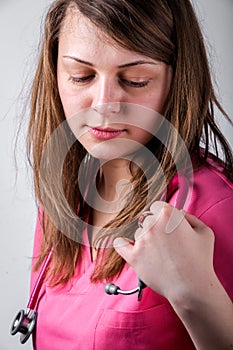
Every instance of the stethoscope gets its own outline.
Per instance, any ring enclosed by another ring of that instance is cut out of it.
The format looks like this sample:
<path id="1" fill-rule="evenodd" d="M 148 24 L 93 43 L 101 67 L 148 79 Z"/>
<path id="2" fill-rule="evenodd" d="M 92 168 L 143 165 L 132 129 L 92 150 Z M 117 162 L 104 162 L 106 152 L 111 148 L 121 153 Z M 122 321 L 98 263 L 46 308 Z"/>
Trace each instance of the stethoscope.
<path id="1" fill-rule="evenodd" d="M 20 341 L 23 345 L 29 338 L 35 329 L 37 317 L 37 306 L 39 299 L 39 295 L 45 278 L 46 272 L 51 260 L 52 254 L 51 250 L 44 261 L 38 277 L 36 281 L 35 285 L 29 299 L 26 310 L 20 310 L 17 314 L 13 321 L 10 331 L 11 335 L 14 335 L 21 332 Z"/>
<path id="2" fill-rule="evenodd" d="M 25 344 L 33 332 L 36 326 L 37 316 L 37 309 L 39 298 L 43 283 L 45 279 L 46 272 L 50 263 L 52 256 L 52 251 L 50 251 L 44 261 L 38 277 L 30 297 L 26 310 L 20 310 L 17 314 L 13 321 L 10 331 L 11 335 L 14 335 L 21 332 L 20 340 L 21 344 Z M 110 295 L 119 295 L 117 294 L 128 295 L 138 293 L 138 302 L 142 299 L 143 290 L 147 285 L 139 278 L 137 287 L 131 290 L 123 290 L 119 287 L 112 283 L 105 284 L 105 292 Z M 179 189 L 175 204 L 174 206 L 179 209 L 184 208 L 186 202 L 189 201 L 192 189 L 192 184 L 190 187 L 190 182 L 184 177 L 179 178 Z"/>

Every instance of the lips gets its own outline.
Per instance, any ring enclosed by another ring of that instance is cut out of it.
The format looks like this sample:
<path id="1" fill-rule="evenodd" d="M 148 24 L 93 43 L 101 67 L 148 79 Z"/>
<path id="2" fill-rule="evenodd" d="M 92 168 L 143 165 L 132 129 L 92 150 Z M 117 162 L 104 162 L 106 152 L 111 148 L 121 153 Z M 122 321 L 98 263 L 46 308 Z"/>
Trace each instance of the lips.
<path id="1" fill-rule="evenodd" d="M 110 128 L 92 127 L 89 130 L 89 131 L 92 135 L 93 136 L 98 139 L 107 140 L 114 138 L 115 138 L 121 135 L 125 130 L 121 130 Z"/>

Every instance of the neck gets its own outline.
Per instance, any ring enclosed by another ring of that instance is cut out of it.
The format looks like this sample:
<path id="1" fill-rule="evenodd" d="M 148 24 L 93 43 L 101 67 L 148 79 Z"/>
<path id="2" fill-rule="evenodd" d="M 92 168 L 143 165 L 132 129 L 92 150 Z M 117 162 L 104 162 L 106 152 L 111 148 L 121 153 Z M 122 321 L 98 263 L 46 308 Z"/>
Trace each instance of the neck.
<path id="1" fill-rule="evenodd" d="M 98 190 L 100 195 L 104 200 L 109 201 L 113 201 L 118 199 L 120 191 L 125 191 L 128 186 L 127 185 L 131 179 L 132 175 L 129 168 L 129 161 L 122 159 L 115 159 L 104 164 L 101 169 L 101 177 Z"/>
<path id="2" fill-rule="evenodd" d="M 130 192 L 132 194 L 130 180 L 132 176 L 129 167 L 129 161 L 123 160 L 115 160 L 109 162 L 102 165 L 100 175 L 100 181 L 98 187 L 99 196 L 95 196 L 94 201 L 92 212 L 91 223 L 93 227 L 92 230 L 92 238 L 98 233 L 99 229 L 115 218 L 120 211 L 128 204 L 127 196 Z"/>

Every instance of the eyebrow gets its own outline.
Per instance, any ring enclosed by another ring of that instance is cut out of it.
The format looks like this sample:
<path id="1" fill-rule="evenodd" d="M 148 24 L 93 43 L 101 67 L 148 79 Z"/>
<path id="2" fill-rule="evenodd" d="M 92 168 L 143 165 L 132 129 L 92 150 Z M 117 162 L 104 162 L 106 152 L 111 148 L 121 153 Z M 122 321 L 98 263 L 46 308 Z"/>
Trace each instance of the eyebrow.
<path id="1" fill-rule="evenodd" d="M 150 64 L 154 65 L 158 64 L 158 63 L 150 61 L 142 60 L 138 60 L 136 61 L 124 64 L 118 66 L 118 68 L 124 68 L 139 65 L 146 64 Z M 66 55 L 62 57 L 65 58 L 71 59 L 79 63 L 92 67 L 94 67 L 95 66 L 91 63 L 78 58 L 73 56 L 68 56 Z"/>
<path id="2" fill-rule="evenodd" d="M 63 56 L 63 58 L 66 58 L 71 59 L 79 63 L 93 67 L 94 65 L 92 63 L 85 61 L 73 56 L 65 56 L 67 55 Z"/>

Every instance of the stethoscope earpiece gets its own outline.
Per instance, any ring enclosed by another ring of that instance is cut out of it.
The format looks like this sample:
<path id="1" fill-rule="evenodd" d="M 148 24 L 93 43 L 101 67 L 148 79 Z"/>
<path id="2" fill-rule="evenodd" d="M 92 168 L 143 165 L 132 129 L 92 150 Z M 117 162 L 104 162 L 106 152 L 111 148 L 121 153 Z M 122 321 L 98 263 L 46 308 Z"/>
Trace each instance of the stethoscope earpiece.
<path id="1" fill-rule="evenodd" d="M 13 321 L 10 331 L 11 335 L 14 335 L 18 333 L 21 333 L 20 340 L 21 344 L 23 344 L 28 340 L 32 333 L 36 325 L 36 323 L 37 313 L 34 311 L 29 309 L 25 312 L 24 310 L 20 310 Z"/>

